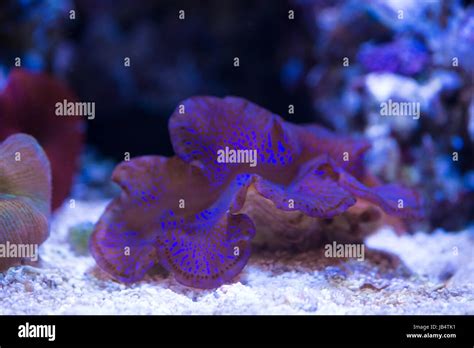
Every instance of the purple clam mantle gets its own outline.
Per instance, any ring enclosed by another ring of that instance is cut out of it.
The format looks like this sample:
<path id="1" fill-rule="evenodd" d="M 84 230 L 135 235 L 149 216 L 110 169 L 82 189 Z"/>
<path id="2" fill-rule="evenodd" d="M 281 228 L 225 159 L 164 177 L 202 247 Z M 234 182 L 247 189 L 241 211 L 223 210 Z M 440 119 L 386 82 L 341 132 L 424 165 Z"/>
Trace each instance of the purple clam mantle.
<path id="1" fill-rule="evenodd" d="M 421 216 L 421 201 L 414 191 L 392 184 L 369 187 L 361 156 L 370 147 L 366 141 L 336 135 L 316 125 L 295 125 L 285 121 L 280 117 L 242 98 L 193 97 L 182 102 L 170 119 L 169 129 L 176 156 L 169 158 L 158 156 L 143 156 L 119 164 L 113 174 L 113 180 L 121 186 L 122 194 L 110 203 L 95 228 L 91 241 L 91 251 L 99 266 L 120 281 L 131 282 L 140 280 L 153 265 L 160 264 L 170 271 L 181 284 L 198 288 L 213 288 L 232 281 L 241 271 L 249 259 L 252 239 L 259 231 L 256 217 L 245 209 L 249 196 L 269 203 L 283 217 L 297 211 L 308 217 L 325 219 L 344 213 L 359 200 L 370 202 L 388 214 L 403 218 L 417 218 Z M 222 163 L 216 159 L 218 150 L 226 149 L 256 151 L 256 166 L 251 166 L 247 163 Z"/>

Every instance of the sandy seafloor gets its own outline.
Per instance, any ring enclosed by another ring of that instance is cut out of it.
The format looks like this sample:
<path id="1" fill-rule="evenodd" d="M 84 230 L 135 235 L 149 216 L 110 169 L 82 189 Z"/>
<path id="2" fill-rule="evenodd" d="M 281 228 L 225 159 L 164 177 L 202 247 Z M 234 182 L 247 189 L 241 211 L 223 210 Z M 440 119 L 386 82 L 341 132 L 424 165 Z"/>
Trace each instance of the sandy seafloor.
<path id="1" fill-rule="evenodd" d="M 164 272 L 159 272 L 133 285 L 120 284 L 106 277 L 96 269 L 94 260 L 89 256 L 77 256 L 71 251 L 66 238 L 69 227 L 81 222 L 96 222 L 108 202 L 77 202 L 75 208 L 63 207 L 53 218 L 51 236 L 39 249 L 42 260 L 40 267 L 23 266 L 11 268 L 0 276 L 0 314 L 232 314 L 474 314 L 474 229 L 458 233 L 448 233 L 437 231 L 430 235 L 420 233 L 398 237 L 391 229 L 384 229 L 368 239 L 365 261 L 329 259 L 322 257 L 323 250 L 295 254 L 284 251 L 255 253 L 235 283 L 222 286 L 215 290 L 198 290 L 182 286 Z M 385 256 L 374 249 L 389 252 Z"/>

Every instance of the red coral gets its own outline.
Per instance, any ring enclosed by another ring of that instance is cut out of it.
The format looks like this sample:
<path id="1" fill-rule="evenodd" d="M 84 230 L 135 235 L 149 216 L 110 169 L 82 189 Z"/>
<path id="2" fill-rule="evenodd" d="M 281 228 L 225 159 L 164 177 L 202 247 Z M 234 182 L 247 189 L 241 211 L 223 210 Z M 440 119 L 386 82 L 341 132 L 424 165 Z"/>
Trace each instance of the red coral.
<path id="1" fill-rule="evenodd" d="M 35 137 L 45 150 L 51 162 L 53 177 L 53 198 L 52 202 L 53 208 L 58 208 L 69 194 L 74 174 L 77 168 L 77 161 L 82 148 L 85 123 L 80 117 L 59 117 L 55 115 L 55 104 L 64 100 L 75 101 L 76 97 L 63 83 L 44 73 L 34 73 L 19 69 L 13 69 L 10 74 L 5 88 L 0 94 L 0 141 L 12 134 L 20 132 L 29 134 Z"/>

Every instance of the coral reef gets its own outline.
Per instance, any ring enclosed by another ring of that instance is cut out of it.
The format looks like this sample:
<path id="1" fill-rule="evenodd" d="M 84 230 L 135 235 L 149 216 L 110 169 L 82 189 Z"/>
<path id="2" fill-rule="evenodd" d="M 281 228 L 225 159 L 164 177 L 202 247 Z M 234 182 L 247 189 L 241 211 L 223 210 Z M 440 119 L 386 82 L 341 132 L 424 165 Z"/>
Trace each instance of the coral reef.
<path id="1" fill-rule="evenodd" d="M 314 61 L 301 69 L 305 79 L 301 80 L 312 96 L 313 106 L 317 116 L 339 132 L 363 132 L 374 144 L 367 157 L 367 165 L 385 181 L 396 180 L 417 188 L 425 199 L 428 218 L 420 228 L 431 231 L 439 226 L 451 230 L 462 229 L 471 222 L 474 205 L 474 192 L 471 184 L 473 173 L 473 120 L 474 86 L 472 77 L 474 48 L 474 9 L 471 4 L 455 1 L 302 1 L 294 0 L 293 4 L 305 15 L 306 24 L 313 36 L 313 50 L 310 56 L 298 55 L 299 61 Z M 419 103 L 421 111 L 415 120 L 410 117 L 381 117 L 380 104 L 389 100 Z"/>
<path id="2" fill-rule="evenodd" d="M 0 9 L 0 314 L 474 314 L 474 58 L 474 8 L 470 1 L 366 0 L 205 0 L 114 0 L 3 0 Z M 53 106 L 66 100 L 96 104 L 98 117 L 57 117 Z M 363 255 L 327 256 L 323 248 L 335 245 L 361 248 Z M 21 257 L 11 246 L 39 246 L 40 263 L 33 257 Z M 386 114 L 383 105 L 416 105 L 416 112 Z M 194 95 L 237 95 L 243 98 L 195 97 L 180 101 Z"/>

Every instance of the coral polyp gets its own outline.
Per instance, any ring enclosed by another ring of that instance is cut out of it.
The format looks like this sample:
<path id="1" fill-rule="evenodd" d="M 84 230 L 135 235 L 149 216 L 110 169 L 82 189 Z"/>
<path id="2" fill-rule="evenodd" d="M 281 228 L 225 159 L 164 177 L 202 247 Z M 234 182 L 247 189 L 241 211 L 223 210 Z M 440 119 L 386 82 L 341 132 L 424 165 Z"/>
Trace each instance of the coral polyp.
<path id="1" fill-rule="evenodd" d="M 0 264 L 0 271 L 15 265 L 37 260 L 37 247 L 46 240 L 49 234 L 49 222 L 51 206 L 51 173 L 49 161 L 41 147 L 33 137 L 23 134 L 16 134 L 7 138 L 4 142 L 0 143 L 0 245 L 1 249 Z"/>

